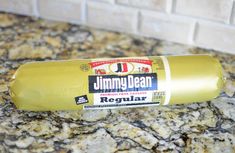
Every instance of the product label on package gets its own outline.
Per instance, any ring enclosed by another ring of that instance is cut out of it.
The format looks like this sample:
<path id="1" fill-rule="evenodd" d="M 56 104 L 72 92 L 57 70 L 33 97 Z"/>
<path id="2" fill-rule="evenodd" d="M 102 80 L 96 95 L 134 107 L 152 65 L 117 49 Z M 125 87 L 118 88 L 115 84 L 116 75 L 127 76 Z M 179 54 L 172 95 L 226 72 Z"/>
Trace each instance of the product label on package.
<path id="1" fill-rule="evenodd" d="M 90 67 L 92 70 L 92 74 L 88 76 L 89 90 L 89 94 L 91 94 L 92 99 L 89 100 L 94 102 L 84 105 L 84 109 L 99 109 L 106 108 L 129 107 L 133 107 L 153 105 L 159 105 L 164 100 L 165 94 L 164 88 L 160 87 L 163 86 L 159 82 L 159 77 L 164 83 L 165 76 L 163 63 L 160 57 L 155 57 L 151 59 L 147 57 L 142 57 L 138 58 L 130 58 L 108 59 L 103 59 L 94 60 L 89 63 Z M 81 99 L 84 101 L 84 98 Z"/>

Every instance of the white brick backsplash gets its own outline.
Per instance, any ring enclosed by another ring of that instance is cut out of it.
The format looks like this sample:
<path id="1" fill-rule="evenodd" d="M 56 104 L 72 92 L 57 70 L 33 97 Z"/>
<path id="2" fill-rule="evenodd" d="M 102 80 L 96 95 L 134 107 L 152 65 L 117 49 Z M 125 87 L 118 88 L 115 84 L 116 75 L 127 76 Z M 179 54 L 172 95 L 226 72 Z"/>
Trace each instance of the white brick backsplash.
<path id="1" fill-rule="evenodd" d="M 175 16 L 161 13 L 150 12 L 145 11 L 141 13 L 140 33 L 140 34 L 144 34 L 143 35 L 172 41 L 177 42 L 185 43 L 189 43 L 189 42 L 193 36 L 192 35 L 191 36 L 194 25 L 194 21 L 190 19 L 182 17 L 183 18 Z"/>
<path id="2" fill-rule="evenodd" d="M 161 11 L 165 11 L 166 9 L 166 2 L 167 4 L 166 0 L 119 0 L 115 1 L 119 4 L 120 4 L 136 7 L 140 8 L 151 9 Z"/>
<path id="3" fill-rule="evenodd" d="M 196 45 L 207 48 L 210 48 L 223 51 L 229 52 L 235 54 L 235 27 L 230 26 L 221 24 L 217 24 L 209 22 L 200 22 L 198 25 L 198 32 L 195 38 L 195 41 Z"/>
<path id="4" fill-rule="evenodd" d="M 3 11 L 16 13 L 24 15 L 34 15 L 33 11 L 34 7 L 33 9 L 33 4 L 34 0 L 0 0 L 0 11 Z"/>
<path id="5" fill-rule="evenodd" d="M 232 7 L 232 4 L 233 0 L 176 0 L 175 12 L 180 14 L 198 17 L 213 20 L 215 20 L 228 23 L 230 15 Z"/>
<path id="6" fill-rule="evenodd" d="M 115 5 L 97 3 L 95 2 L 90 2 L 89 0 L 88 4 L 88 8 L 87 19 L 88 25 L 93 26 L 91 27 L 96 27 L 104 29 L 114 30 L 124 32 L 133 33 L 135 30 L 137 26 L 137 11 L 134 9 L 124 7 Z"/>
<path id="7" fill-rule="evenodd" d="M 82 0 L 38 0 L 39 9 L 39 13 L 41 17 L 49 19 L 57 20 L 62 21 L 69 21 L 74 23 L 78 23 L 81 22 L 82 11 Z"/>
<path id="8" fill-rule="evenodd" d="M 223 51 L 235 54 L 235 0 L 0 0 L 0 11 L 3 11 L 26 15 L 31 15 L 43 18 L 79 24 L 102 29 L 128 33 L 160 39 L 170 41 L 188 44 L 201 47 Z"/>

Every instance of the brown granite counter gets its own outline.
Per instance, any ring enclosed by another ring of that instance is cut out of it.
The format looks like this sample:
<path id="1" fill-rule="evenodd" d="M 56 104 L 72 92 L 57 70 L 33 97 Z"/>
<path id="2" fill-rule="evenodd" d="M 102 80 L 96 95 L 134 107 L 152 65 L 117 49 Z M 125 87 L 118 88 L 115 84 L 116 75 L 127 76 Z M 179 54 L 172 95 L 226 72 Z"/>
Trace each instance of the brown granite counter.
<path id="1" fill-rule="evenodd" d="M 152 39 L 86 28 L 81 26 L 49 21 L 33 18 L 0 13 L 0 127 L 0 152 L 75 152 L 104 153 L 115 152 L 117 153 L 126 152 L 208 152 L 219 153 L 224 152 L 229 153 L 235 152 L 235 56 L 214 51 Z M 19 65 L 29 61 L 53 60 L 83 58 L 113 57 L 134 56 L 197 54 L 207 53 L 217 57 L 222 63 L 227 81 L 225 89 L 217 99 L 203 103 L 196 103 L 185 105 L 179 105 L 155 107 L 118 109 L 108 110 L 80 111 L 33 112 L 21 111 L 16 109 L 12 103 L 8 91 L 8 87 L 10 79 Z"/>

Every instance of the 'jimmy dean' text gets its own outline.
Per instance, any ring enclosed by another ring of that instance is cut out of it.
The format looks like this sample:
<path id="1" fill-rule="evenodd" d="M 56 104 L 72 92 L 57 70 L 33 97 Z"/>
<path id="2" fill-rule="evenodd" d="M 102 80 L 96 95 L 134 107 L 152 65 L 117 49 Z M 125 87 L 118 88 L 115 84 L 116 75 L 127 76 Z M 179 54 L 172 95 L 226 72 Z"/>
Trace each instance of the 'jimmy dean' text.
<path id="1" fill-rule="evenodd" d="M 156 74 L 155 77 L 152 73 L 152 75 L 140 74 L 132 74 L 134 75 L 120 76 L 115 75 L 97 76 L 92 76 L 92 80 L 91 77 L 89 82 L 90 84 L 89 90 L 94 92 L 99 91 L 111 91 L 109 92 L 118 91 L 136 91 L 134 90 L 140 91 L 143 89 L 151 89 L 154 87 L 156 91 Z"/>

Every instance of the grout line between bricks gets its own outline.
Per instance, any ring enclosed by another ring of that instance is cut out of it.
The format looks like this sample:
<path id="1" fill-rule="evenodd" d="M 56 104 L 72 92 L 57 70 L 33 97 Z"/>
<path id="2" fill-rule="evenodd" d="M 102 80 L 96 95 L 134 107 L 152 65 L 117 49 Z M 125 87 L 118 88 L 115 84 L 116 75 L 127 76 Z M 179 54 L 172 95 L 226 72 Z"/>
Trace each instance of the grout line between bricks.
<path id="1" fill-rule="evenodd" d="M 173 7 L 174 3 L 173 0 L 167 0 L 166 3 L 166 12 L 170 14 L 173 12 Z"/>
<path id="2" fill-rule="evenodd" d="M 39 17 L 40 17 L 39 9 L 38 0 L 33 0 L 33 12 L 34 16 Z"/>
<path id="3" fill-rule="evenodd" d="M 235 28 L 235 26 L 234 25 L 230 25 L 223 22 L 220 22 L 215 20 L 202 18 L 200 17 L 195 17 L 181 14 L 177 13 L 167 14 L 169 13 L 163 12 L 159 12 L 151 10 L 142 10 L 146 12 L 151 12 L 155 13 L 154 12 L 170 16 L 171 17 L 176 17 L 180 18 L 184 19 L 182 18 L 186 19 L 201 22 L 209 22 L 207 23 L 223 26 L 233 28 Z"/>
<path id="4" fill-rule="evenodd" d="M 135 28 L 135 34 L 139 34 L 140 32 L 141 21 L 142 21 L 141 15 L 141 11 L 139 9 L 137 15 L 137 20 Z"/>
<path id="5" fill-rule="evenodd" d="M 116 4 L 117 3 L 116 0 L 112 0 L 111 4 Z"/>
<path id="6" fill-rule="evenodd" d="M 95 0 L 91 0 L 91 2 L 99 3 L 103 4 L 101 3 L 105 4 L 109 4 L 113 5 L 117 3 L 116 0 L 111 0 L 107 2 L 105 1 L 100 0 L 100 1 Z M 81 1 L 85 1 L 87 0 L 83 0 Z"/>
<path id="7" fill-rule="evenodd" d="M 82 4 L 81 13 L 81 20 L 82 24 L 86 25 L 87 23 L 87 10 L 88 12 L 87 5 L 87 0 L 82 0 Z"/>
<path id="8" fill-rule="evenodd" d="M 172 0 L 172 4 L 171 13 L 175 13 L 176 6 L 177 0 Z"/>
<path id="9" fill-rule="evenodd" d="M 217 24 L 218 24 L 229 25 L 224 22 L 226 21 L 219 21 L 211 19 L 207 19 L 202 17 L 197 17 L 186 15 L 179 13 L 174 13 L 170 15 L 173 15 L 181 17 L 184 17 L 196 20 L 206 21 L 207 22 L 211 22 Z"/>
<path id="10" fill-rule="evenodd" d="M 195 27 L 193 38 L 193 44 L 196 44 L 196 41 L 199 29 L 199 24 L 200 23 L 196 22 Z"/>
<path id="11" fill-rule="evenodd" d="M 195 21 L 192 33 L 192 38 L 190 44 L 195 44 L 195 43 L 197 36 L 199 28 L 199 24 L 198 21 Z"/>
<path id="12" fill-rule="evenodd" d="M 234 16 L 234 13 L 233 13 L 235 10 L 234 11 L 235 7 L 235 1 L 233 0 L 233 3 L 231 8 L 230 15 L 228 19 L 228 24 L 232 24 Z"/>

